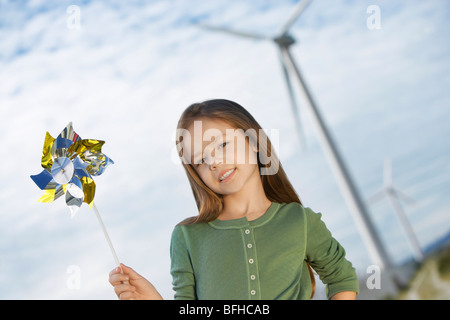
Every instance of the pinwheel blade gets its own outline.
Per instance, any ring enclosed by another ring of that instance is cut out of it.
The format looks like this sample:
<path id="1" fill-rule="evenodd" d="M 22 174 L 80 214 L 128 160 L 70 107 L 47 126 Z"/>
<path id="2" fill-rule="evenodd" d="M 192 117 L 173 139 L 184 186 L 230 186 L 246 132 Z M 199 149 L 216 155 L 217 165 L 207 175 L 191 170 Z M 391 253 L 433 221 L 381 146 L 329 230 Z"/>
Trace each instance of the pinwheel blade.
<path id="1" fill-rule="evenodd" d="M 75 171 L 75 175 L 79 177 L 79 178 L 84 177 L 90 177 L 89 172 L 88 174 L 87 168 L 89 165 L 85 162 L 81 161 L 79 157 L 75 157 L 73 160 L 74 167 Z"/>
<path id="2" fill-rule="evenodd" d="M 41 161 L 41 166 L 45 169 L 49 169 L 52 167 L 53 163 L 53 158 L 51 152 L 52 147 L 55 140 L 47 131 L 46 134 L 43 149 Z"/>
<path id="3" fill-rule="evenodd" d="M 36 184 L 41 190 L 45 190 L 47 186 L 53 179 L 53 177 L 51 173 L 44 169 L 40 174 L 36 175 L 31 175 L 30 177 Z"/>
<path id="4" fill-rule="evenodd" d="M 71 218 L 73 218 L 78 210 L 81 206 L 83 202 L 83 199 L 78 198 L 71 196 L 73 195 L 69 192 L 66 192 L 66 205 L 68 206 L 71 213 Z"/>
<path id="5" fill-rule="evenodd" d="M 50 203 L 54 201 L 63 195 L 65 191 L 64 192 L 64 187 L 60 185 L 59 184 L 56 188 L 50 189 L 45 190 L 45 192 L 38 200 L 38 202 L 46 203 Z"/>
<path id="6" fill-rule="evenodd" d="M 66 194 L 70 192 L 71 196 L 79 199 L 84 200 L 84 195 L 83 186 L 81 182 L 78 178 L 74 176 L 70 183 L 67 184 L 66 190 Z"/>
<path id="7" fill-rule="evenodd" d="M 85 162 L 89 164 L 88 168 L 87 166 L 87 171 L 92 175 L 96 176 L 101 175 L 104 171 L 109 165 L 114 164 L 113 160 L 108 157 L 104 154 L 100 152 L 96 151 L 88 151 L 84 153 Z"/>
<path id="8" fill-rule="evenodd" d="M 80 179 L 83 186 L 84 196 L 84 202 L 87 203 L 92 209 L 92 206 L 94 198 L 96 186 L 94 180 L 88 177 L 83 177 Z"/>
<path id="9" fill-rule="evenodd" d="M 70 141 L 75 142 L 79 140 L 81 140 L 81 138 L 73 129 L 73 127 L 72 122 L 69 122 L 69 123 L 63 130 L 60 134 L 59 137 L 70 140 Z"/>
<path id="10" fill-rule="evenodd" d="M 72 144 L 68 151 L 70 156 L 74 155 L 75 154 L 79 156 L 82 160 L 86 160 L 84 158 L 84 153 L 89 150 L 96 151 L 101 151 L 101 149 L 105 141 L 96 140 L 92 139 L 82 139 Z"/>

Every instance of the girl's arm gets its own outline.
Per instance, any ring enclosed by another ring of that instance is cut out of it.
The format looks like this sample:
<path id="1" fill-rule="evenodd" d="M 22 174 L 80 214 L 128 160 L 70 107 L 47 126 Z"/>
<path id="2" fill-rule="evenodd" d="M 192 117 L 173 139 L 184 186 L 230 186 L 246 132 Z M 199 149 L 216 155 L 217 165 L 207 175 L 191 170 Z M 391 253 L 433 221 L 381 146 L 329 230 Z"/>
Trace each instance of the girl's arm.
<path id="1" fill-rule="evenodd" d="M 331 299 L 332 300 L 356 300 L 356 292 L 352 291 L 342 291 L 344 292 L 339 292 L 332 296 Z"/>
<path id="2" fill-rule="evenodd" d="M 175 300 L 193 300 L 197 299 L 195 288 L 195 280 L 191 258 L 183 229 L 184 226 L 177 225 L 174 229 L 172 235 L 170 247 L 171 267 L 170 272 L 173 278 L 172 284 L 175 292 L 174 297 Z"/>
<path id="3" fill-rule="evenodd" d="M 331 232 L 327 229 L 325 224 L 321 219 L 321 214 L 313 212 L 310 208 L 305 209 L 307 223 L 306 224 L 307 236 L 306 245 L 306 256 L 311 266 L 318 274 L 322 282 L 327 285 L 327 298 L 332 299 L 354 299 L 359 289 L 358 279 L 355 270 L 350 261 L 346 259 L 344 249 L 337 240 L 332 237 Z"/>

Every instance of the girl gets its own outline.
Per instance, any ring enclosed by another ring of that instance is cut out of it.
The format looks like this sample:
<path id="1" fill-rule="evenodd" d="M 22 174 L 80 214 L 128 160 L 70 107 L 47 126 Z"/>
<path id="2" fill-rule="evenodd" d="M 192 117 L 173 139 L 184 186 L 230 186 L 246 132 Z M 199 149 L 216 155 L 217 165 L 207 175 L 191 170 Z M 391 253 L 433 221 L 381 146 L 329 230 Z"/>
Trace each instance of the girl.
<path id="1" fill-rule="evenodd" d="M 333 299 L 355 299 L 358 291 L 358 281 L 352 264 L 345 259 L 345 251 L 333 237 L 321 220 L 321 215 L 303 207 L 299 198 L 287 177 L 272 148 L 272 144 L 260 126 L 246 109 L 235 102 L 217 99 L 191 105 L 183 113 L 178 123 L 177 138 L 177 148 L 193 192 L 199 214 L 183 221 L 174 228 L 170 245 L 171 271 L 176 299 L 310 299 L 314 292 L 315 284 L 311 266 L 327 286 L 327 297 Z M 152 284 L 130 268 L 123 265 L 111 271 L 109 280 L 120 299 L 163 299 Z"/>

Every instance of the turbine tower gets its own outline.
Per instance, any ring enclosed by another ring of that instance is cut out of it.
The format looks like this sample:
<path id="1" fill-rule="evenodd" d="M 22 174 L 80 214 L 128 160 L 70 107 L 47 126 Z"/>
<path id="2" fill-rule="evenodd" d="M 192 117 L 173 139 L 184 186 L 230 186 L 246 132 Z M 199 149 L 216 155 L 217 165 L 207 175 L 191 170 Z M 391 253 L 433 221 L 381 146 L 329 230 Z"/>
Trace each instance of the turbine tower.
<path id="1" fill-rule="evenodd" d="M 369 203 L 374 203 L 385 197 L 387 197 L 399 221 L 402 226 L 409 241 L 414 257 L 417 262 L 422 262 L 424 258 L 424 254 L 412 228 L 407 216 L 402 207 L 400 200 L 410 204 L 415 204 L 415 201 L 394 187 L 392 180 L 392 166 L 390 158 L 385 158 L 384 165 L 383 184 L 383 188 L 372 196 L 369 200 Z"/>
<path id="2" fill-rule="evenodd" d="M 348 207 L 354 218 L 369 255 L 374 263 L 383 269 L 392 267 L 392 263 L 368 213 L 365 205 L 347 169 L 335 143 L 327 127 L 296 63 L 290 51 L 290 47 L 297 41 L 289 34 L 289 28 L 294 24 L 310 2 L 310 0 L 301 0 L 275 37 L 270 37 L 258 34 L 238 31 L 197 22 L 196 24 L 203 28 L 215 31 L 219 31 L 234 35 L 256 40 L 269 40 L 274 42 L 278 46 L 280 53 L 280 59 L 287 86 L 296 125 L 297 131 L 301 136 L 301 128 L 298 108 L 294 97 L 294 93 L 291 81 L 291 73 L 298 81 L 302 92 L 305 98 L 305 105 L 311 113 L 313 122 L 317 130 L 318 138 L 324 152 L 343 195 Z"/>

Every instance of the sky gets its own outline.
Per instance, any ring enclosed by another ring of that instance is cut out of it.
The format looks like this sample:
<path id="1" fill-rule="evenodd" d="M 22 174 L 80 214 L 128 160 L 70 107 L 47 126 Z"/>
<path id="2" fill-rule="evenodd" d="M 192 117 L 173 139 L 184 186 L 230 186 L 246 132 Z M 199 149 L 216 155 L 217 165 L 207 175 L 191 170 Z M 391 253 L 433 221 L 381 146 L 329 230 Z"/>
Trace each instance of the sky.
<path id="1" fill-rule="evenodd" d="M 97 187 L 95 200 L 120 260 L 148 278 L 166 299 L 173 299 L 170 271 L 169 245 L 172 228 L 186 217 L 196 215 L 197 210 L 187 178 L 176 156 L 174 138 L 176 124 L 183 110 L 192 103 L 214 98 L 224 98 L 236 101 L 247 109 L 268 133 L 276 129 L 280 138 L 276 144 L 282 165 L 305 206 L 323 214 L 323 219 L 334 236 L 345 248 L 349 259 L 363 277 L 372 263 L 319 142 L 304 99 L 294 82 L 307 147 L 300 147 L 276 47 L 273 42 L 245 39 L 199 28 L 196 21 L 275 37 L 298 1 L 231 1 L 223 0 L 201 1 L 1 1 L 0 5 L 0 182 L 0 288 L 0 299 L 116 299 L 115 295 L 107 280 L 114 261 L 93 211 L 85 204 L 72 219 L 63 199 L 45 205 L 36 201 L 43 193 L 28 176 L 41 172 L 40 159 L 46 131 L 56 137 L 70 121 L 81 137 L 106 141 L 102 151 L 116 162 L 95 180 Z M 415 206 L 403 205 L 421 246 L 425 248 L 450 232 L 450 125 L 450 55 L 450 3 L 445 0 L 420 1 L 416 0 L 316 0 L 311 3 L 289 31 L 297 42 L 291 49 L 363 199 L 368 199 L 383 187 L 383 164 L 386 157 L 392 160 L 394 185 L 415 200 Z M 367 204 L 373 221 L 393 262 L 398 264 L 412 257 L 412 251 L 388 201 Z M 374 30 L 370 5 L 380 9 Z"/>

